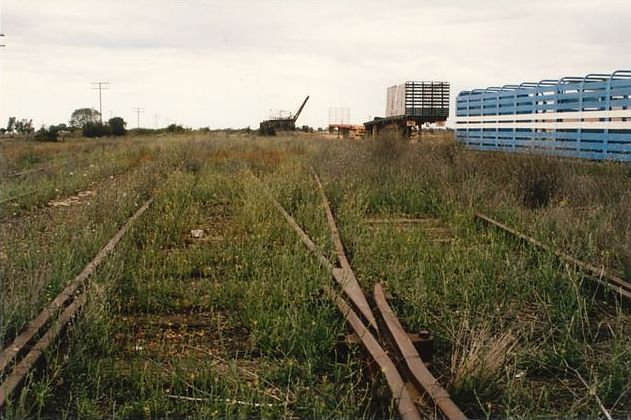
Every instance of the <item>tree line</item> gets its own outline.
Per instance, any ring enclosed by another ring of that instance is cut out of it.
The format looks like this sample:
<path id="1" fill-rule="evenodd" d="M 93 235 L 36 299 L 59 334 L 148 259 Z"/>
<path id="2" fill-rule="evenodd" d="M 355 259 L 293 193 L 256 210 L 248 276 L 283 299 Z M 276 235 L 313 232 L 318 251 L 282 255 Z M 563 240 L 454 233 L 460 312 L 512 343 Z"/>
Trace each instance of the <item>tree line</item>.
<path id="1" fill-rule="evenodd" d="M 7 136 L 21 136 L 32 137 L 36 140 L 45 141 L 56 141 L 63 140 L 65 135 L 72 133 L 80 132 L 84 137 L 124 136 L 127 132 L 126 127 L 126 123 L 122 117 L 114 117 L 105 122 L 102 122 L 101 114 L 96 110 L 91 108 L 80 108 L 72 112 L 70 119 L 69 124 L 62 123 L 55 125 L 46 126 L 42 125 L 40 129 L 36 131 L 34 130 L 32 119 L 10 117 L 5 128 L 0 128 L 0 135 Z"/>
<path id="2" fill-rule="evenodd" d="M 17 136 L 34 139 L 40 141 L 63 141 L 67 135 L 80 135 L 91 138 L 114 136 L 123 136 L 128 133 L 126 121 L 121 117 L 113 117 L 106 121 L 102 121 L 102 115 L 94 108 L 80 108 L 73 111 L 68 124 L 64 123 L 47 126 L 42 125 L 37 131 L 34 129 L 32 119 L 10 117 L 5 128 L 0 127 L 0 137 L 10 137 Z M 192 130 L 177 124 L 173 123 L 162 129 L 139 128 L 130 130 L 133 134 L 149 134 L 164 133 L 179 134 Z"/>

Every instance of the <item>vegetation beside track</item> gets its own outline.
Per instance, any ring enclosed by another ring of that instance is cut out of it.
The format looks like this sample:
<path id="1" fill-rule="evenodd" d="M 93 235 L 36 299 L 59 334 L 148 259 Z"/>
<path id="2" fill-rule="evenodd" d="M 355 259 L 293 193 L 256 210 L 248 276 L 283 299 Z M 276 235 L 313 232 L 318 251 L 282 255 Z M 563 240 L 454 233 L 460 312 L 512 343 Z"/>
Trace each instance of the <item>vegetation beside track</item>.
<path id="1" fill-rule="evenodd" d="M 144 197 L 155 196 L 153 206 L 134 226 L 91 283 L 89 304 L 64 343 L 49 353 L 45 371 L 32 377 L 4 414 L 17 417 L 26 415 L 113 416 L 223 416 L 380 417 L 394 415 L 384 384 L 371 382 L 356 352 L 345 358 L 336 352 L 336 339 L 347 330 L 334 306 L 319 290 L 331 281 L 270 203 L 264 185 L 334 259 L 324 213 L 309 167 L 320 172 L 353 267 L 368 292 L 376 281 L 385 281 L 400 319 L 411 332 L 426 326 L 435 334 L 436 350 L 432 370 L 470 416 L 602 415 L 597 399 L 615 416 L 631 415 L 630 314 L 609 295 L 599 296 L 581 274 L 553 259 L 472 222 L 473 211 L 480 210 L 590 262 L 604 265 L 625 275 L 631 246 L 631 181 L 629 167 L 533 156 L 474 153 L 463 150 L 448 139 L 434 138 L 409 146 L 384 137 L 375 142 L 335 142 L 306 138 L 259 139 L 251 136 L 157 137 L 109 146 L 99 161 L 108 168 L 127 168 L 126 174 L 86 202 L 63 208 L 41 207 L 49 199 L 43 191 L 37 209 L 24 201 L 24 210 L 2 221 L 3 291 L 9 298 L 3 308 L 2 332 L 5 342 L 92 257 Z M 427 223 L 369 222 L 403 217 L 427 219 Z M 203 238 L 192 238 L 191 229 L 204 229 Z M 52 176 L 46 192 L 63 181 Z M 4 180 L 17 190 L 24 180 Z"/>

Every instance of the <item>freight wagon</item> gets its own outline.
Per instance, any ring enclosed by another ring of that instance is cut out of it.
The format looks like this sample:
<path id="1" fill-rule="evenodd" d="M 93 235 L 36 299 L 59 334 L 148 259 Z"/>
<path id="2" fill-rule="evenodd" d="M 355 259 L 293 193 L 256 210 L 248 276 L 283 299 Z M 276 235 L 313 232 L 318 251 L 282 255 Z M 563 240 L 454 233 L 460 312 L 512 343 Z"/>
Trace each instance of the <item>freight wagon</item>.
<path id="1" fill-rule="evenodd" d="M 631 70 L 619 70 L 609 74 L 590 74 L 584 77 L 565 77 L 558 80 L 546 80 L 460 92 L 457 98 L 456 111 L 456 135 L 459 140 L 471 149 L 516 152 L 535 152 L 598 160 L 613 160 L 631 162 Z"/>
<path id="2" fill-rule="evenodd" d="M 375 135 L 386 129 L 395 130 L 404 136 L 409 137 L 415 133 L 420 133 L 421 126 L 426 123 L 444 123 L 449 115 L 449 105 L 450 83 L 442 81 L 409 81 L 398 85 L 392 86 L 387 89 L 386 111 L 385 117 L 377 117 L 373 120 L 364 123 L 368 135 Z"/>

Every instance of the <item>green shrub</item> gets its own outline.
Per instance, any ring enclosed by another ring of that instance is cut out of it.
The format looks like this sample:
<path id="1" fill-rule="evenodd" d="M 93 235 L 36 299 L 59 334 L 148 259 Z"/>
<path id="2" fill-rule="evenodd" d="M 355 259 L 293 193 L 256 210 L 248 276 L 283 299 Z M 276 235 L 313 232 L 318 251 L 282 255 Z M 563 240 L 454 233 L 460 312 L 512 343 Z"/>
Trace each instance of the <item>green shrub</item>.
<path id="1" fill-rule="evenodd" d="M 112 134 L 112 131 L 109 125 L 100 123 L 90 122 L 86 122 L 82 130 L 83 136 L 91 138 L 108 136 Z"/>
<path id="2" fill-rule="evenodd" d="M 111 135 L 116 136 L 123 136 L 127 133 L 126 127 L 126 123 L 123 118 L 119 117 L 114 117 L 109 120 L 108 123 L 109 126 L 111 131 Z"/>
<path id="3" fill-rule="evenodd" d="M 535 209 L 547 207 L 558 191 L 559 183 L 561 176 L 561 164 L 557 161 L 536 156 L 522 158 L 517 170 L 517 182 L 522 194 L 522 200 L 524 205 L 528 208 Z"/>
<path id="4" fill-rule="evenodd" d="M 172 124 L 170 124 L 166 129 L 167 132 L 172 133 L 183 133 L 185 130 L 182 126 L 174 123 Z"/>
<path id="5" fill-rule="evenodd" d="M 67 129 L 66 125 L 62 123 L 58 125 L 52 125 L 47 128 L 43 126 L 37 131 L 35 132 L 34 139 L 38 141 L 49 141 L 54 142 L 59 141 L 64 139 L 60 137 L 61 132 Z"/>

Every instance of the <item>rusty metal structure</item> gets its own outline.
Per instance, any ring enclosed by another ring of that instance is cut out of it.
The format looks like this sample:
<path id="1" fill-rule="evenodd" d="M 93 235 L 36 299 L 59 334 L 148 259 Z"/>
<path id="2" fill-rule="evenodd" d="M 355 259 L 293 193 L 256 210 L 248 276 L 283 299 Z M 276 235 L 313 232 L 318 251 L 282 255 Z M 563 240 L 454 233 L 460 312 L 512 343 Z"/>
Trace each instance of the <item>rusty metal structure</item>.
<path id="1" fill-rule="evenodd" d="M 336 134 L 338 139 L 356 139 L 361 138 L 365 136 L 366 132 L 364 125 L 358 124 L 329 124 L 328 131 L 329 129 L 329 133 Z"/>
<path id="2" fill-rule="evenodd" d="M 296 121 L 300 115 L 310 96 L 307 96 L 302 104 L 294 115 L 286 118 L 281 117 L 277 118 L 272 118 L 268 120 L 262 121 L 259 128 L 259 134 L 263 136 L 274 136 L 279 132 L 296 131 Z"/>

